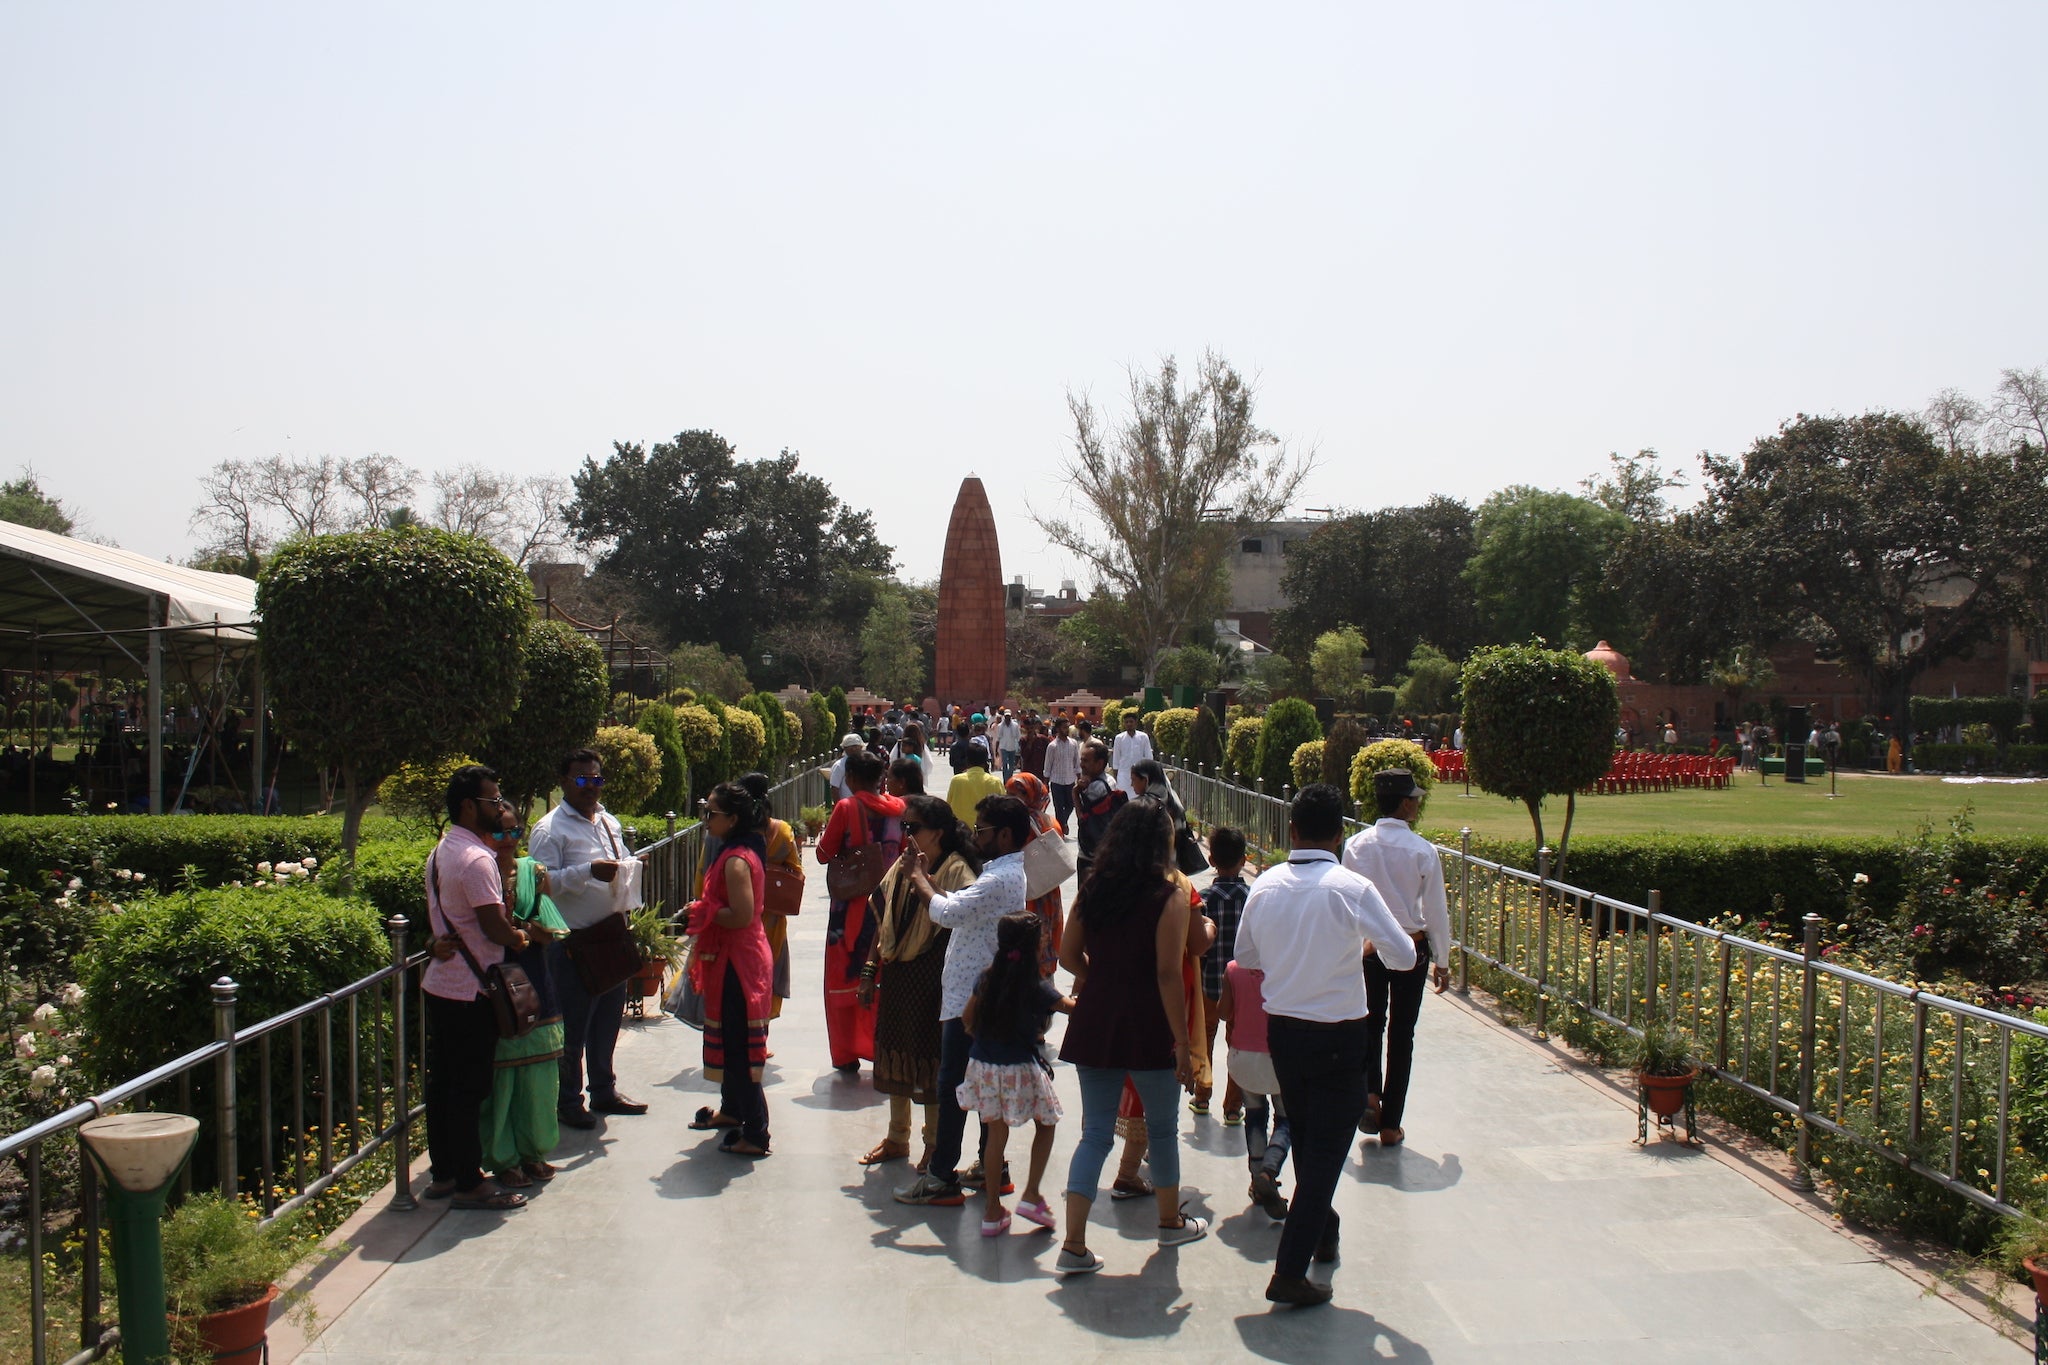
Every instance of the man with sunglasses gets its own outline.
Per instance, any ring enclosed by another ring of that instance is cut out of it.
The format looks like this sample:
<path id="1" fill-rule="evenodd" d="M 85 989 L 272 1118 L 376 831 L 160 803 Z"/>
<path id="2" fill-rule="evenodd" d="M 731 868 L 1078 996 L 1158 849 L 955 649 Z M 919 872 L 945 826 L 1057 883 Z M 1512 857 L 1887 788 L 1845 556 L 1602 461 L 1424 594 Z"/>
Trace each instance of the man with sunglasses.
<path id="1" fill-rule="evenodd" d="M 550 895 L 574 936 L 587 931 L 616 932 L 627 908 L 615 907 L 612 884 L 622 863 L 628 856 L 620 822 L 602 807 L 603 774 L 600 756 L 588 748 L 571 751 L 559 767 L 562 801 L 533 825 L 529 839 L 530 856 L 549 872 Z M 549 947 L 549 969 L 559 995 L 564 1024 L 564 1051 L 560 1060 L 559 1119 L 563 1125 L 586 1130 L 595 1126 L 595 1114 L 638 1115 L 647 1113 L 647 1105 L 618 1092 L 613 1061 L 628 988 L 625 980 L 595 995 L 588 993 L 569 955 L 569 944 L 558 942 Z M 589 1091 L 588 1107 L 584 1099 L 586 1077 Z"/>

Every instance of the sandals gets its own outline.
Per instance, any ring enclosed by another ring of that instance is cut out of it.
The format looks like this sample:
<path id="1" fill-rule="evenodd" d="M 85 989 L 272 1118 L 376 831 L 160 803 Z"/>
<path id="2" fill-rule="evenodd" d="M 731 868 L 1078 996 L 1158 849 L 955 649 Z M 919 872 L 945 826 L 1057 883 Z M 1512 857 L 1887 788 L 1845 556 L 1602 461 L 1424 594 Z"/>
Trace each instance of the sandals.
<path id="1" fill-rule="evenodd" d="M 1405 1133 L 1403 1129 L 1397 1127 L 1381 1129 L 1378 1136 L 1380 1145 L 1384 1148 L 1398 1147 L 1405 1139 Z"/>
<path id="2" fill-rule="evenodd" d="M 740 1121 L 720 1114 L 709 1106 L 702 1106 L 697 1111 L 692 1121 L 687 1125 L 690 1130 L 699 1131 L 711 1131 L 741 1127 Z"/>
<path id="3" fill-rule="evenodd" d="M 546 1161 L 538 1159 L 522 1163 L 521 1170 L 534 1182 L 545 1183 L 552 1180 L 557 1173 L 557 1168 Z"/>
<path id="4" fill-rule="evenodd" d="M 424 1198 L 436 1200 L 448 1198 L 453 1194 L 456 1183 L 452 1180 L 431 1181 L 422 1193 Z"/>
<path id="5" fill-rule="evenodd" d="M 1110 1193 L 1113 1200 L 1124 1200 L 1148 1197 L 1153 1195 L 1155 1191 L 1152 1182 L 1140 1176 L 1127 1179 L 1119 1178 L 1113 1182 Z"/>
<path id="6" fill-rule="evenodd" d="M 1379 1130 L 1382 1116 L 1382 1101 L 1378 1095 L 1369 1094 L 1366 1101 L 1366 1106 L 1359 1123 L 1359 1131 L 1363 1134 L 1373 1134 Z"/>
<path id="7" fill-rule="evenodd" d="M 1241 1127 L 1244 1121 L 1243 1111 L 1237 1111 L 1225 1110 L 1222 1122 L 1225 1127 Z"/>
<path id="8" fill-rule="evenodd" d="M 738 1131 L 731 1133 L 717 1145 L 719 1151 L 752 1159 L 766 1158 L 772 1154 L 769 1148 L 760 1146 L 747 1139 Z"/>
<path id="9" fill-rule="evenodd" d="M 1211 1105 L 1208 1099 L 1197 1097 L 1190 1100 L 1188 1108 L 1191 1114 L 1204 1117 L 1208 1116 L 1211 1112 Z"/>
<path id="10" fill-rule="evenodd" d="M 859 1158 L 859 1165 L 871 1166 L 897 1160 L 907 1159 L 909 1155 L 909 1143 L 895 1143 L 885 1139 Z"/>
<path id="11" fill-rule="evenodd" d="M 515 1167 L 493 1172 L 493 1178 L 501 1188 L 520 1189 L 530 1188 L 534 1182 L 521 1168 Z"/>
<path id="12" fill-rule="evenodd" d="M 512 1191 L 493 1189 L 490 1194 L 477 1193 L 469 1196 L 455 1195 L 451 1201 L 451 1208 L 461 1210 L 509 1211 L 524 1207 L 527 1202 L 525 1196 Z M 479 1191 L 490 1187 L 479 1187 Z"/>

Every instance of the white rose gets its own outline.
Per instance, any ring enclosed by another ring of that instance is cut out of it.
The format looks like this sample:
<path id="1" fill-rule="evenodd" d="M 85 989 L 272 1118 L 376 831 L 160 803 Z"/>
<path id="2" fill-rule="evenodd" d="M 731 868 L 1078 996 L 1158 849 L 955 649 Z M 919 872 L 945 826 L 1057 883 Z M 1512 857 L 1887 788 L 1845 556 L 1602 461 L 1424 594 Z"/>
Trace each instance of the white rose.
<path id="1" fill-rule="evenodd" d="M 295 879 L 306 879 L 309 875 L 307 870 L 302 866 L 294 869 L 292 874 Z"/>
<path id="2" fill-rule="evenodd" d="M 1869 874 L 1862 872 L 1857 872 L 1852 879 L 1853 883 L 1857 885 L 1867 885 L 1870 880 Z"/>
<path id="3" fill-rule="evenodd" d="M 30 1092 L 38 1094 L 45 1092 L 56 1084 L 57 1074 L 53 1066 L 46 1064 L 37 1067 L 32 1071 L 29 1082 Z"/>
<path id="4" fill-rule="evenodd" d="M 66 889 L 70 892 L 75 892 L 83 888 L 81 878 L 73 877 L 68 880 Z"/>
<path id="5" fill-rule="evenodd" d="M 60 1055 L 56 1058 L 55 1065 L 64 1068 L 68 1068 L 72 1066 L 72 1059 L 67 1055 Z"/>
<path id="6" fill-rule="evenodd" d="M 69 983 L 62 987 L 59 993 L 60 1003 L 66 1008 L 74 1008 L 83 1003 L 85 997 L 82 987 L 76 983 Z"/>
<path id="7" fill-rule="evenodd" d="M 18 1058 L 25 1060 L 34 1058 L 37 1054 L 37 1050 L 34 1035 L 25 1033 L 16 1039 L 15 1050 Z"/>
<path id="8" fill-rule="evenodd" d="M 258 862 L 255 868 L 257 874 L 268 877 L 273 872 L 272 864 L 268 861 Z"/>
<path id="9" fill-rule="evenodd" d="M 307 856 L 301 860 L 302 866 L 308 869 L 312 869 L 317 868 L 319 864 L 317 859 L 311 856 Z"/>
<path id="10" fill-rule="evenodd" d="M 55 1027 L 58 1013 L 56 1006 L 47 1002 L 37 1006 L 31 1016 L 32 1025 L 39 1029 L 48 1030 Z"/>

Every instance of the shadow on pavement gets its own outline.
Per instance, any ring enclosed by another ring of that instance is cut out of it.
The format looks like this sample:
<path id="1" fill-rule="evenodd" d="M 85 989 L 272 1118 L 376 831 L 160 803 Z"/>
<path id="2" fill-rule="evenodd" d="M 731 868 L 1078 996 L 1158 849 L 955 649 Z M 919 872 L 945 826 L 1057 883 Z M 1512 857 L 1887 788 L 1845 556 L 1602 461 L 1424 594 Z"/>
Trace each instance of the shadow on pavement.
<path id="1" fill-rule="evenodd" d="M 1213 1235 L 1247 1262 L 1262 1265 L 1270 1264 L 1275 1258 L 1282 1224 L 1272 1221 L 1262 1209 L 1253 1207 L 1216 1222 L 1211 1229 Z"/>
<path id="2" fill-rule="evenodd" d="M 687 1150 L 684 1155 L 651 1182 L 660 1198 L 685 1199 L 713 1197 L 723 1193 L 735 1180 L 750 1176 L 758 1160 L 723 1153 L 717 1149 L 723 1133 L 708 1133 L 701 1143 Z"/>
<path id="3" fill-rule="evenodd" d="M 1430 1192 L 1448 1189 L 1456 1185 L 1462 1177 L 1462 1165 L 1456 1153 L 1445 1153 L 1440 1161 L 1432 1159 L 1411 1147 L 1381 1148 L 1374 1142 L 1363 1143 L 1352 1173 L 1356 1180 L 1408 1192 Z"/>
<path id="4" fill-rule="evenodd" d="M 845 1078 L 835 1071 L 827 1071 L 812 1082 L 808 1093 L 794 1098 L 791 1102 L 801 1107 L 818 1110 L 850 1112 L 873 1108 L 885 1104 L 887 1097 L 862 1080 Z"/>
<path id="5" fill-rule="evenodd" d="M 1234 1322 L 1245 1349 L 1262 1358 L 1297 1365 L 1320 1365 L 1325 1361 L 1362 1359 L 1420 1365 L 1433 1360 L 1430 1352 L 1420 1344 L 1380 1324 L 1371 1314 L 1354 1309 L 1331 1306 L 1298 1308 L 1275 1306 L 1268 1313 L 1239 1316 Z"/>
<path id="6" fill-rule="evenodd" d="M 1127 1339 L 1170 1337 L 1178 1332 L 1194 1306 L 1183 1299 L 1178 1278 L 1178 1249 L 1155 1250 L 1138 1273 L 1118 1275 L 1105 1272 L 1059 1280 L 1046 1297 L 1078 1326 L 1101 1335 Z M 1114 1264 L 1115 1248 L 1104 1259 Z"/>

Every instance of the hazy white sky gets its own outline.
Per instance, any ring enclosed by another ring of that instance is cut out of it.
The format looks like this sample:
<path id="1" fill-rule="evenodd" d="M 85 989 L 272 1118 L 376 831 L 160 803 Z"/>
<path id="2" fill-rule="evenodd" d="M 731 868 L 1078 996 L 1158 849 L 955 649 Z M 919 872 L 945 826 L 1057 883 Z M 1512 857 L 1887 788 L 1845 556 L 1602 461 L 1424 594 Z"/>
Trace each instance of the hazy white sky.
<path id="1" fill-rule="evenodd" d="M 1025 510 L 1060 506 L 1068 388 L 1116 399 L 1126 366 L 1212 347 L 1259 379 L 1264 421 L 1322 458 L 1303 505 L 1386 506 L 1445 492 L 1474 501 L 1509 481 L 1568 487 L 1620 449 L 1735 452 L 1794 413 L 1919 406 L 1942 385 L 1988 393 L 2002 367 L 2048 364 L 2043 236 L 2048 5 L 1025 5 L 152 5 L 137 3 L 0 8 L 0 474 L 27 463 L 101 535 L 157 556 L 189 553 L 198 474 L 220 458 L 382 452 L 426 469 L 481 459 L 520 473 L 566 473 L 611 443 L 709 426 L 755 457 L 787 447 L 874 516 L 908 576 L 934 576 L 957 479 L 978 472 L 995 501 L 1007 570 L 1051 587 L 1064 572 Z"/>

